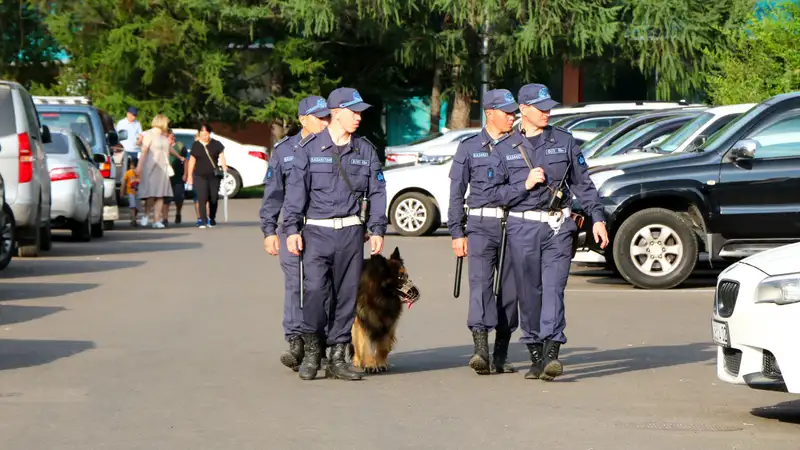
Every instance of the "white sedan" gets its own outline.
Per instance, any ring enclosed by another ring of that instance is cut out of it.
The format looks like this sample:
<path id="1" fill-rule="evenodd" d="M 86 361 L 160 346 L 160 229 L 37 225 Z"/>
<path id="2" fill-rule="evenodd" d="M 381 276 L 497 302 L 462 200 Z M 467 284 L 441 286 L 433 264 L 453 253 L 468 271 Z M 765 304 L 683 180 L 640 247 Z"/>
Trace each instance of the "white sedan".
<path id="1" fill-rule="evenodd" d="M 746 385 L 755 389 L 776 390 L 800 395 L 800 353 L 796 350 L 800 338 L 800 242 L 762 252 L 735 263 L 720 274 L 717 282 L 711 326 L 713 340 L 718 347 L 717 360 L 717 375 L 720 380 L 733 384 Z"/>
<path id="2" fill-rule="evenodd" d="M 228 172 L 220 186 L 220 194 L 224 195 L 226 190 L 229 197 L 235 197 L 241 189 L 264 184 L 267 168 L 267 148 L 262 146 L 243 144 L 217 134 L 212 133 L 211 137 L 221 142 L 225 148 L 224 154 L 228 167 Z M 184 144 L 189 150 L 194 142 L 197 131 L 192 129 L 174 129 L 176 140 Z"/>

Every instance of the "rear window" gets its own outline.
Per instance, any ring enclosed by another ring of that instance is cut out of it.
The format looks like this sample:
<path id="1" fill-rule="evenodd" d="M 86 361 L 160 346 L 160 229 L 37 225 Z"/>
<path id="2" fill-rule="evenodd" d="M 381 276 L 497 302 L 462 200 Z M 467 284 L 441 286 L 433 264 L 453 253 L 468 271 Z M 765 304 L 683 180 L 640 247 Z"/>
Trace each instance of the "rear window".
<path id="1" fill-rule="evenodd" d="M 39 115 L 42 125 L 47 125 L 50 129 L 59 128 L 70 130 L 75 133 L 84 138 L 91 146 L 95 146 L 94 132 L 89 115 L 85 113 L 69 112 L 40 112 Z"/>
<path id="2" fill-rule="evenodd" d="M 69 138 L 67 135 L 58 133 L 51 133 L 51 142 L 44 145 L 44 149 L 46 154 L 67 154 L 69 151 Z"/>
<path id="3" fill-rule="evenodd" d="M 6 86 L 0 86 L 0 136 L 16 135 L 16 119 L 11 89 Z"/>

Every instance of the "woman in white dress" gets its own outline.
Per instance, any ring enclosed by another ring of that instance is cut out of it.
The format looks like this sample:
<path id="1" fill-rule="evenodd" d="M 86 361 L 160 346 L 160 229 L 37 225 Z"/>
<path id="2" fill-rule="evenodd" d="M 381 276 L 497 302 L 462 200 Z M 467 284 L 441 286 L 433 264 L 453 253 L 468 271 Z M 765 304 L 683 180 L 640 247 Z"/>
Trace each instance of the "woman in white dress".
<path id="1" fill-rule="evenodd" d="M 140 222 L 141 226 L 147 226 L 151 211 L 153 214 L 153 228 L 164 228 L 162 215 L 164 198 L 173 196 L 170 180 L 169 152 L 170 148 L 168 139 L 169 121 L 164 115 L 158 114 L 153 118 L 152 128 L 144 133 L 139 161 L 136 171 L 140 178 L 138 193 L 139 198 L 145 201 L 145 214 Z"/>

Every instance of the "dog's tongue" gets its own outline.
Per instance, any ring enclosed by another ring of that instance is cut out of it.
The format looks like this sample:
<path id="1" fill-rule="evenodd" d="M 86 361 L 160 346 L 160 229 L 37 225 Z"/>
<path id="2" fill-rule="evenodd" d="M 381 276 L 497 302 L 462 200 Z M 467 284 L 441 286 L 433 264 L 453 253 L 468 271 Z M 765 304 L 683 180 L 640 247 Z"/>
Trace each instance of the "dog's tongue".
<path id="1" fill-rule="evenodd" d="M 403 301 L 403 302 L 407 304 L 409 311 L 412 308 L 413 304 L 408 298 L 404 298 Z"/>

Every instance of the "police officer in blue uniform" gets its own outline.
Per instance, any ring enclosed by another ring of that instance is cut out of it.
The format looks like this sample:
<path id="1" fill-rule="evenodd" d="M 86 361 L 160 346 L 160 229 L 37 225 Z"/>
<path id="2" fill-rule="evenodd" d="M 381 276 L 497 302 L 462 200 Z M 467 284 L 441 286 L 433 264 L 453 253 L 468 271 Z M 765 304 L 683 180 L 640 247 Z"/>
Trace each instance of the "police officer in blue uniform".
<path id="1" fill-rule="evenodd" d="M 501 150 L 507 174 L 507 182 L 513 189 L 493 191 L 493 200 L 509 207 L 508 230 L 508 243 L 519 301 L 522 333 L 521 342 L 526 344 L 531 356 L 532 365 L 524 378 L 551 380 L 563 373 L 563 365 L 558 359 L 560 346 L 566 343 L 565 328 L 564 294 L 572 257 L 572 243 L 578 228 L 568 208 L 573 194 L 577 197 L 583 210 L 592 216 L 594 238 L 604 249 L 608 242 L 602 206 L 597 192 L 588 175 L 585 159 L 569 131 L 548 125 L 550 110 L 559 104 L 550 97 L 547 87 L 541 84 L 529 84 L 522 87 L 518 94 L 522 119 L 521 129 L 509 139 L 510 145 Z M 566 186 L 559 201 L 550 203 L 566 176 Z M 533 189 L 529 188 L 532 174 L 536 183 Z"/>
<path id="2" fill-rule="evenodd" d="M 351 370 L 344 359 L 351 340 L 351 328 L 354 321 L 357 292 L 363 263 L 365 228 L 370 232 L 371 254 L 381 254 L 387 225 L 385 181 L 376 149 L 367 139 L 354 135 L 361 121 L 361 113 L 370 107 L 355 89 L 339 88 L 330 93 L 326 103 L 331 112 L 331 122 L 327 128 L 314 136 L 295 157 L 293 168 L 287 180 L 284 226 L 287 234 L 287 248 L 292 253 L 302 257 L 305 270 L 305 291 L 302 327 L 304 355 L 299 371 L 300 378 L 306 380 L 314 379 L 321 360 L 321 339 L 327 332 L 326 341 L 331 350 L 326 370 L 327 377 L 348 380 L 360 380 L 361 375 Z M 330 295 L 329 317 L 325 306 Z"/>
<path id="3" fill-rule="evenodd" d="M 449 176 L 451 180 L 448 216 L 448 226 L 452 239 L 452 247 L 456 257 L 468 257 L 470 297 L 467 324 L 473 335 L 474 353 L 468 364 L 479 375 L 491 374 L 492 369 L 498 373 L 514 372 L 513 366 L 507 363 L 507 354 L 511 336 L 518 326 L 517 295 L 513 278 L 514 274 L 506 264 L 502 274 L 500 299 L 496 299 L 493 292 L 494 273 L 499 257 L 501 234 L 501 218 L 505 212 L 490 197 L 503 197 L 497 192 L 509 187 L 505 182 L 504 166 L 498 156 L 500 150 L 508 147 L 518 105 L 510 91 L 503 89 L 495 89 L 486 93 L 483 102 L 486 118 L 486 126 L 477 135 L 470 135 L 461 140 L 456 151 Z M 490 364 L 488 344 L 488 334 L 493 328 L 496 332 L 493 356 Z M 465 196 L 468 186 L 470 192 L 466 202 L 469 211 L 465 211 Z"/>
<path id="4" fill-rule="evenodd" d="M 264 246 L 267 253 L 274 256 L 279 254 L 280 264 L 284 274 L 285 288 L 284 310 L 282 323 L 285 337 L 290 348 L 281 355 L 280 362 L 296 372 L 303 357 L 303 343 L 301 337 L 302 312 L 300 308 L 299 257 L 288 252 L 285 245 L 280 245 L 280 241 L 284 242 L 287 236 L 278 226 L 278 218 L 284 203 L 286 179 L 292 168 L 296 153 L 310 141 L 313 135 L 320 132 L 328 125 L 330 112 L 325 99 L 318 96 L 310 96 L 301 100 L 298 105 L 298 115 L 302 128 L 300 132 L 292 136 L 285 137 L 275 144 L 270 160 L 266 176 L 264 195 L 260 212 L 261 229 L 265 237 Z"/>

